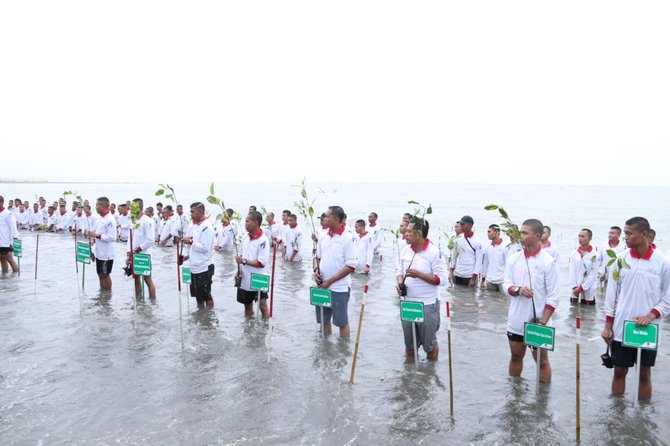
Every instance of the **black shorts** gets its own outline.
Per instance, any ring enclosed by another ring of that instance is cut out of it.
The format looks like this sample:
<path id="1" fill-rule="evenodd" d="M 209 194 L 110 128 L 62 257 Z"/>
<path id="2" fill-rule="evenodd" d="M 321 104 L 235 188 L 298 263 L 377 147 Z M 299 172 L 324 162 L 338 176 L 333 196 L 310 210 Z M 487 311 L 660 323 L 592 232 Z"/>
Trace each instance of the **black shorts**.
<path id="1" fill-rule="evenodd" d="M 637 348 L 626 347 L 622 346 L 621 342 L 613 341 L 611 347 L 611 356 L 613 364 L 618 367 L 633 367 L 637 361 Z M 643 367 L 651 367 L 655 365 L 656 351 L 642 349 L 641 356 L 641 362 Z"/>
<path id="2" fill-rule="evenodd" d="M 111 274 L 112 269 L 113 265 L 113 259 L 107 260 L 101 260 L 96 258 L 96 270 L 98 275 L 102 276 Z"/>
<path id="3" fill-rule="evenodd" d="M 214 274 L 214 265 L 210 264 L 207 271 L 200 273 L 192 273 L 191 278 L 191 282 L 189 288 L 191 296 L 196 298 L 199 301 L 209 301 L 213 300 L 211 293 L 212 278 Z"/>
<path id="4" fill-rule="evenodd" d="M 472 279 L 456 276 L 454 276 L 454 284 L 459 285 L 469 286 L 470 280 Z"/>
<path id="5" fill-rule="evenodd" d="M 0 255 L 7 255 L 5 254 L 12 252 L 13 254 L 13 246 L 8 246 L 10 247 L 0 247 Z"/>
<path id="6" fill-rule="evenodd" d="M 523 344 L 524 342 L 524 336 L 507 331 L 507 337 L 510 342 L 515 342 Z M 528 346 L 534 351 L 538 349 L 536 347 L 532 347 Z"/>
<path id="7" fill-rule="evenodd" d="M 241 288 L 237 288 L 237 302 L 244 304 L 250 304 L 257 300 L 260 293 L 260 299 L 268 299 L 268 294 L 265 292 L 251 291 L 247 291 Z"/>

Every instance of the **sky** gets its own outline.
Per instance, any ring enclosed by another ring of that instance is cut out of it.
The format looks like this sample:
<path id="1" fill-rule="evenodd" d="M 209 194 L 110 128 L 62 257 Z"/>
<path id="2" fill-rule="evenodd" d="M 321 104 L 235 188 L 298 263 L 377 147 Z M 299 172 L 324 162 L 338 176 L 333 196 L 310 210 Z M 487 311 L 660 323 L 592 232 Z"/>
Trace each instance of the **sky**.
<path id="1" fill-rule="evenodd" d="M 457 2 L 441 1 L 198 1 L 50 1 L 20 2 L 0 0 L 0 178 L 60 181 L 192 181 L 213 178 L 217 181 L 299 181 L 302 177 L 331 182 L 434 182 L 493 184 L 568 184 L 670 186 L 667 163 L 670 134 L 670 1 Z"/>

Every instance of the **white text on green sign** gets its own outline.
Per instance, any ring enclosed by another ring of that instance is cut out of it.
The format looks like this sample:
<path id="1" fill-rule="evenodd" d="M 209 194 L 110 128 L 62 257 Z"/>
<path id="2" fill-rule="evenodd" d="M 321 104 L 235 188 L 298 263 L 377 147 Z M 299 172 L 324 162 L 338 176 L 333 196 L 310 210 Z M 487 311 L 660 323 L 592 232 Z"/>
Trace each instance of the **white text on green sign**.
<path id="1" fill-rule="evenodd" d="M 182 272 L 182 282 L 185 283 L 190 283 L 191 281 L 191 272 L 190 268 L 184 267 L 183 266 L 181 270 Z"/>
<path id="2" fill-rule="evenodd" d="M 267 292 L 269 290 L 270 276 L 252 273 L 250 280 L 251 289 L 255 291 Z"/>
<path id="3" fill-rule="evenodd" d="M 134 274 L 140 276 L 151 276 L 151 256 L 148 254 L 138 253 L 133 255 L 133 264 Z"/>
<path id="4" fill-rule="evenodd" d="M 654 324 L 650 324 L 645 326 L 636 326 L 635 321 L 626 320 L 624 323 L 624 329 L 622 345 L 626 347 L 646 349 L 649 350 L 656 350 L 658 343 L 658 325 Z"/>
<path id="5" fill-rule="evenodd" d="M 90 264 L 91 260 L 91 248 L 89 244 L 84 242 L 77 242 L 77 248 L 76 257 L 77 261 L 83 263 Z"/>
<path id="6" fill-rule="evenodd" d="M 315 288 L 311 287 L 310 290 L 310 303 L 316 306 L 331 307 L 332 296 L 330 291 L 325 289 Z"/>
<path id="7" fill-rule="evenodd" d="M 534 347 L 554 351 L 555 335 L 555 329 L 552 327 L 548 327 L 544 325 L 530 323 L 526 322 L 524 328 L 524 344 Z"/>
<path id="8" fill-rule="evenodd" d="M 401 316 L 401 320 L 404 321 L 416 323 L 424 323 L 424 307 L 423 303 L 419 302 L 405 301 L 400 301 Z"/>
<path id="9" fill-rule="evenodd" d="M 13 253 L 15 257 L 20 258 L 22 257 L 22 241 L 17 239 L 13 241 Z"/>

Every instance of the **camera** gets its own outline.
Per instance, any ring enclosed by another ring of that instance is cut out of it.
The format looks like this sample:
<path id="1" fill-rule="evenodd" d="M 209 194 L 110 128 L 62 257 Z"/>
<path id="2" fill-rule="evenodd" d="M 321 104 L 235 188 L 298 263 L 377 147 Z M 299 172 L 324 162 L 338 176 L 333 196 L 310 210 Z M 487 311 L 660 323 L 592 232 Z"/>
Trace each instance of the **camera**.
<path id="1" fill-rule="evenodd" d="M 602 365 L 607 368 L 610 369 L 614 367 L 614 365 L 612 361 L 612 359 L 609 353 L 609 347 L 608 349 L 605 353 L 601 355 Z"/>
<path id="2" fill-rule="evenodd" d="M 405 284 L 403 283 L 399 283 L 397 286 L 397 287 L 400 292 L 400 296 L 402 297 L 406 297 L 407 295 L 407 288 Z"/>

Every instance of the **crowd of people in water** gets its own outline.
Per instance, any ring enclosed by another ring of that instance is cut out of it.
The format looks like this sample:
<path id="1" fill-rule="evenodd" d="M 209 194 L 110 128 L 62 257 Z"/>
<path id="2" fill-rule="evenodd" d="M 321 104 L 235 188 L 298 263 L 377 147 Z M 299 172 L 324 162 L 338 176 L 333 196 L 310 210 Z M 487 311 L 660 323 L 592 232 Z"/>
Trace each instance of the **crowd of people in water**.
<path id="1" fill-rule="evenodd" d="M 235 282 L 238 302 L 244 305 L 246 315 L 253 315 L 256 300 L 263 317 L 268 317 L 268 292 L 253 285 L 255 275 L 268 277 L 270 263 L 278 257 L 285 262 L 300 262 L 311 249 L 315 288 L 329 291 L 330 306 L 315 306 L 316 320 L 329 335 L 334 324 L 342 337 L 350 335 L 348 309 L 352 273 L 370 274 L 373 262 L 380 260 L 384 231 L 379 225 L 377 212 L 349 224 L 343 207 L 330 205 L 319 217 L 320 226 L 304 234 L 295 212 L 285 209 L 277 221 L 273 212 L 260 212 L 252 204 L 244 217 L 229 208 L 213 223 L 201 201 L 190 204 L 187 214 L 181 204 L 146 206 L 140 197 L 117 205 L 104 196 L 91 203 L 86 200 L 67 202 L 64 197 L 49 205 L 42 196 L 33 205 L 18 198 L 6 202 L 0 195 L 0 258 L 3 274 L 18 269 L 12 254 L 14 241 L 21 231 L 64 233 L 82 237 L 92 245 L 101 289 L 110 290 L 117 243 L 127 245 L 123 271 L 134 278 L 136 296 L 140 296 L 146 284 L 150 298 L 156 298 L 156 289 L 151 277 L 134 273 L 133 257 L 148 254 L 156 247 L 177 247 L 178 263 L 191 269 L 190 293 L 200 307 L 213 308 L 214 252 L 230 253 L 236 264 Z M 509 374 L 516 377 L 522 373 L 525 352 L 524 327 L 527 322 L 549 326 L 560 296 L 559 250 L 551 241 L 551 228 L 533 217 L 516 226 L 488 225 L 485 241 L 474 234 L 474 219 L 466 214 L 456 222 L 445 251 L 428 239 L 430 225 L 425 213 L 405 213 L 393 234 L 397 292 L 400 299 L 423 304 L 423 322 L 402 322 L 407 356 L 416 355 L 421 346 L 430 360 L 439 359 L 437 335 L 440 325 L 439 294 L 444 286 L 482 287 L 509 297 L 507 330 L 510 352 Z M 632 216 L 622 227 L 614 225 L 609 230 L 607 243 L 600 247 L 592 244 L 593 232 L 586 227 L 579 231 L 577 247 L 568 256 L 568 278 L 573 305 L 595 306 L 597 289 L 605 288 L 605 319 L 602 336 L 608 346 L 608 366 L 614 367 L 612 393 L 623 393 L 627 371 L 638 361 L 637 349 L 623 345 L 624 321 L 631 320 L 639 327 L 659 323 L 670 311 L 670 260 L 654 245 L 655 232 L 646 218 Z M 655 364 L 656 350 L 641 351 L 641 368 L 638 398 L 651 398 L 651 367 Z M 540 361 L 540 381 L 551 382 L 551 369 L 547 349 L 531 349 L 534 359 Z"/>

